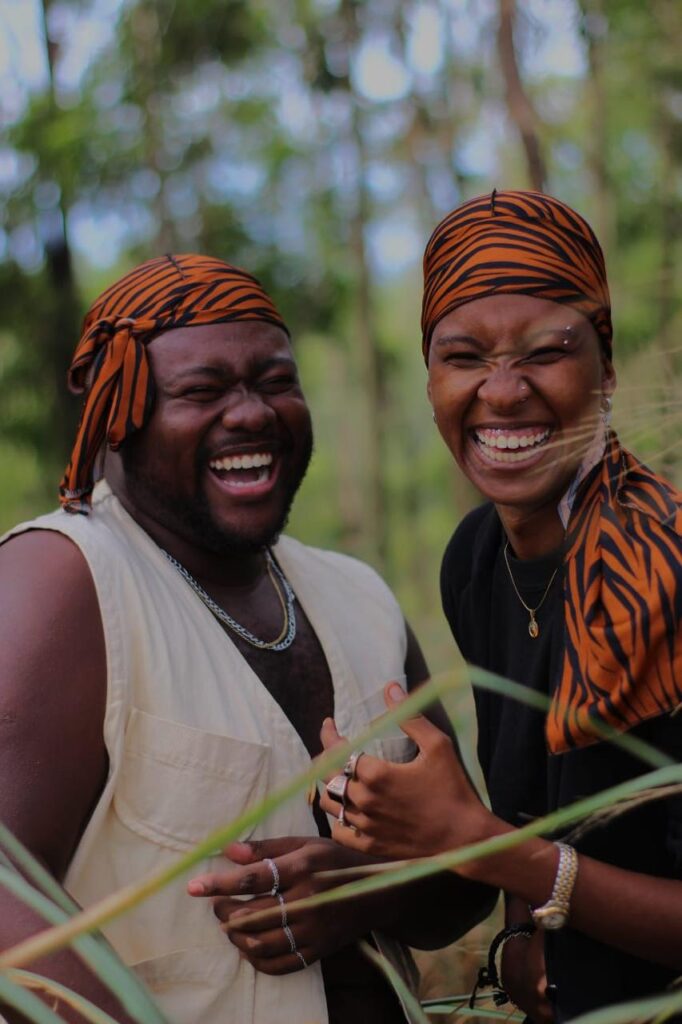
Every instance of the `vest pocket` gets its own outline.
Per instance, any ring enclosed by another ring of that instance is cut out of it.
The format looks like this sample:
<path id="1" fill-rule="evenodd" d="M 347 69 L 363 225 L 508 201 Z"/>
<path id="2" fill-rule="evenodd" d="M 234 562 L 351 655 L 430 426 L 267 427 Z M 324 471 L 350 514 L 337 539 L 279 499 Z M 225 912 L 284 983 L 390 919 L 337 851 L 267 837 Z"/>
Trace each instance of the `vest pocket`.
<path id="1" fill-rule="evenodd" d="M 121 772 L 114 798 L 114 809 L 121 822 L 133 831 L 157 844 L 179 851 L 186 851 L 217 828 L 231 822 L 248 808 L 262 799 L 266 793 L 269 746 L 208 732 L 165 720 L 133 708 L 127 726 Z"/>
<path id="2" fill-rule="evenodd" d="M 225 939 L 224 948 L 198 947 L 178 951 L 131 965 L 132 969 L 153 995 L 157 1004 L 171 1021 L 212 1023 L 243 1022 L 251 1019 L 246 1009 L 252 1001 L 253 980 L 249 971 L 245 970 L 236 952 Z"/>

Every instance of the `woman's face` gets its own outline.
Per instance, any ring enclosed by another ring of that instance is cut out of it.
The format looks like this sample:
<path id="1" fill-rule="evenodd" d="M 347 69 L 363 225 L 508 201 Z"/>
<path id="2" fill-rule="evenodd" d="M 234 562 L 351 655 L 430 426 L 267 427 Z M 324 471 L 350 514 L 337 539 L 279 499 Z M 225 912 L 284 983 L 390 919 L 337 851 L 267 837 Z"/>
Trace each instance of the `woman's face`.
<path id="1" fill-rule="evenodd" d="M 444 317 L 435 327 L 430 348 L 428 392 L 440 432 L 465 476 L 494 504 L 531 512 L 549 504 L 556 507 L 601 424 L 600 404 L 604 395 L 610 395 L 616 383 L 613 368 L 603 355 L 597 334 L 588 319 L 575 309 L 543 299 L 522 295 L 497 295 L 468 302 Z"/>

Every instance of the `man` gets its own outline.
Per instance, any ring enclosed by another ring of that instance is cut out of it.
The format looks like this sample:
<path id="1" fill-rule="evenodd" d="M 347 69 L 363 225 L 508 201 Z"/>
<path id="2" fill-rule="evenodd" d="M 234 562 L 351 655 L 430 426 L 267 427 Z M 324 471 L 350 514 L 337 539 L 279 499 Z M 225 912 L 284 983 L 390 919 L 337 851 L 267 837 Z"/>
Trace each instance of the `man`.
<path id="1" fill-rule="evenodd" d="M 426 666 L 391 593 L 370 569 L 350 559 L 278 538 L 312 452 L 311 425 L 284 323 L 267 295 L 252 276 L 219 260 L 186 255 L 149 260 L 108 289 L 91 308 L 72 364 L 70 382 L 86 395 L 72 458 L 61 486 L 62 510 L 20 527 L 0 549 L 0 817 L 84 906 L 169 861 L 305 767 L 318 751 L 321 721 L 331 714 L 353 736 L 380 713 L 382 683 L 404 673 L 410 686 L 426 678 Z M 490 894 L 448 878 L 447 914 L 443 914 L 443 885 L 400 892 L 392 901 L 366 900 L 341 905 L 331 914 L 282 915 L 282 927 L 254 936 L 235 913 L 245 905 L 229 897 L 272 889 L 286 903 L 320 885 L 312 873 L 364 862 L 331 842 L 325 817 L 302 796 L 275 811 L 244 843 L 227 848 L 234 870 L 224 879 L 224 859 L 203 866 L 222 870 L 221 901 L 191 898 L 184 883 L 170 887 L 106 929 L 118 954 L 147 982 L 171 1020 L 180 1024 L 267 1024 L 324 1021 L 382 1024 L 404 1019 L 394 996 L 354 952 L 354 941 L 372 930 L 427 946 L 442 944 L 485 913 Z M 43 968 L 125 1020 L 125 1016 L 75 958 L 63 953 Z M 0 946 L 6 947 L 40 925 L 4 893 L 0 910 Z M 378 754 L 398 760 L 413 756 L 407 741 L 393 738 L 378 746 Z M 377 944 L 400 963 L 399 944 L 376 937 Z M 263 860 L 268 867 L 266 888 L 253 886 Z M 94 486 L 104 456 L 104 479 Z"/>

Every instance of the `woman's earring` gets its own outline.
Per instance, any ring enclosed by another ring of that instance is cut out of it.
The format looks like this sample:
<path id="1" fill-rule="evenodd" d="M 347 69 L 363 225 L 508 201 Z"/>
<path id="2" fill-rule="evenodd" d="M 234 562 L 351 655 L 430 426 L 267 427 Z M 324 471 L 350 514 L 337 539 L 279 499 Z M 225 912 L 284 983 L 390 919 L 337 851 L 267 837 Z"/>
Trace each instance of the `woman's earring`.
<path id="1" fill-rule="evenodd" d="M 600 405 L 600 409 L 604 426 L 607 430 L 610 427 L 612 418 L 612 406 L 613 404 L 611 396 L 603 394 L 601 400 Z"/>
<path id="2" fill-rule="evenodd" d="M 435 411 L 432 410 L 432 419 L 435 424 L 436 422 L 436 416 Z"/>

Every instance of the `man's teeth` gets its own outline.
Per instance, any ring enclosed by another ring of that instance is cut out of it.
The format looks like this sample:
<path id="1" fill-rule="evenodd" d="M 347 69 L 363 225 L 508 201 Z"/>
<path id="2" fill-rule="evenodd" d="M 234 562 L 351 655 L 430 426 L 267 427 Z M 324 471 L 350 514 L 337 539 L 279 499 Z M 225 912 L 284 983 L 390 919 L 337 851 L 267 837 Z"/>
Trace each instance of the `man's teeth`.
<path id="1" fill-rule="evenodd" d="M 258 453 L 252 455 L 248 454 L 229 456 L 214 460 L 209 463 L 210 468 L 214 470 L 219 470 L 228 471 L 236 469 L 249 469 L 266 467 L 272 464 L 273 458 L 272 453 Z"/>
<path id="2" fill-rule="evenodd" d="M 523 461 L 531 457 L 537 448 L 545 443 L 550 434 L 550 430 L 546 429 L 524 432 L 490 428 L 475 431 L 474 435 L 480 447 L 487 457 L 497 462 L 514 462 Z"/>

